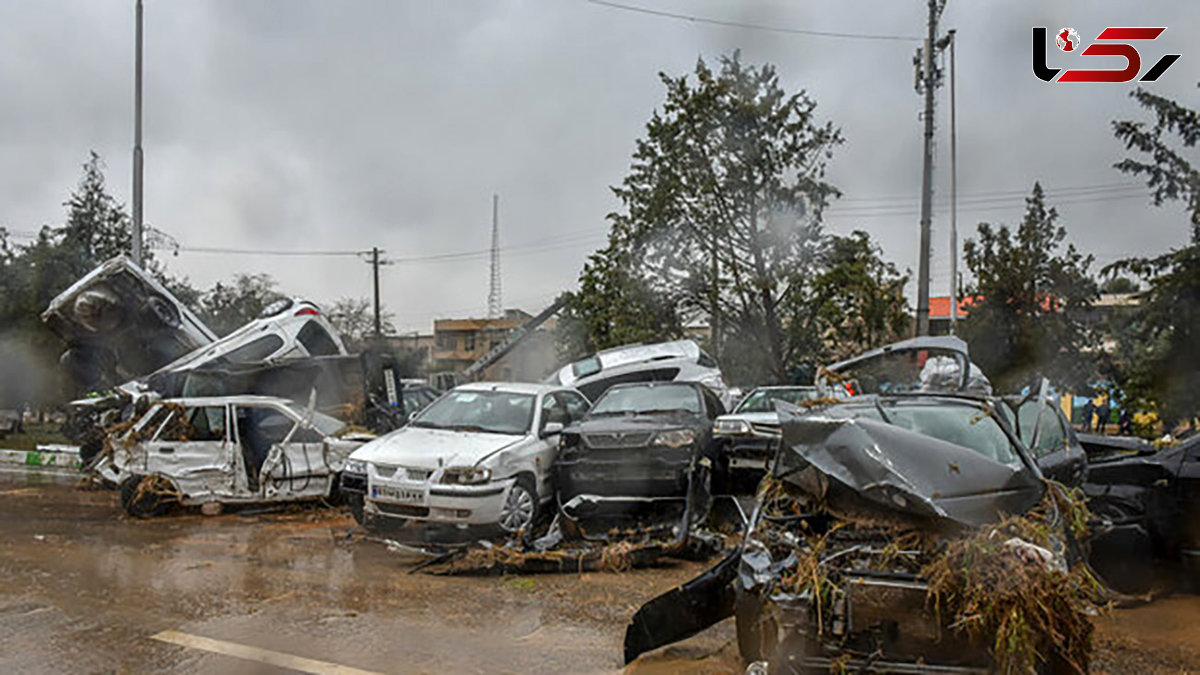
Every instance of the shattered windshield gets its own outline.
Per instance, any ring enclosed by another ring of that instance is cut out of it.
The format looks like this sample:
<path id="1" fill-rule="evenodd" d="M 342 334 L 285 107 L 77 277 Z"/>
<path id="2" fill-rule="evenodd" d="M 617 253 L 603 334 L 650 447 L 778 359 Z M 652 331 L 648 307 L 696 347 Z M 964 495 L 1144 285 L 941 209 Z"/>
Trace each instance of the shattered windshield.
<path id="1" fill-rule="evenodd" d="M 700 414 L 702 409 L 699 393 L 692 387 L 678 384 L 617 387 L 608 390 L 597 402 L 589 413 L 589 417 L 608 415 L 633 415 L 660 412 L 674 412 L 679 411 Z"/>
<path id="2" fill-rule="evenodd" d="M 452 391 L 424 409 L 412 423 L 415 427 L 446 429 L 506 434 L 528 434 L 532 421 L 534 405 L 534 395 L 494 391 Z"/>
<path id="3" fill-rule="evenodd" d="M 865 417 L 880 420 L 892 425 L 968 448 L 988 458 L 1003 464 L 1017 463 L 1019 459 L 1009 438 L 988 412 L 974 406 L 947 402 L 914 404 L 891 401 L 879 401 L 877 405 L 844 407 L 831 410 L 834 416 Z"/>
<path id="4" fill-rule="evenodd" d="M 781 400 L 793 404 L 800 404 L 806 400 L 816 398 L 818 394 L 816 387 L 793 387 L 781 388 L 763 388 L 752 391 L 735 409 L 734 413 L 775 412 L 775 402 Z"/>

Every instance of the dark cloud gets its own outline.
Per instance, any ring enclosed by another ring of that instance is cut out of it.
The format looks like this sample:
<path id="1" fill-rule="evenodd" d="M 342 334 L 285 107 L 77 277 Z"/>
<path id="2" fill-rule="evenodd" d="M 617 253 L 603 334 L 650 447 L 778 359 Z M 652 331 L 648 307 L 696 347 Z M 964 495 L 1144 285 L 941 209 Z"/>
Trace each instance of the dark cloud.
<path id="1" fill-rule="evenodd" d="M 807 90 L 848 138 L 830 168 L 847 197 L 829 216 L 830 230 L 867 229 L 901 266 L 915 268 L 921 160 L 920 97 L 912 90 L 912 43 L 838 40 L 712 26 L 614 10 L 579 0 L 452 2 L 245 0 L 174 2 L 146 0 L 146 219 L 188 245 L 281 249 L 363 249 L 378 245 L 400 260 L 488 248 L 492 192 L 500 192 L 505 303 L 533 310 L 573 282 L 583 261 L 604 236 L 604 215 L 617 206 L 607 188 L 625 176 L 634 142 L 663 93 L 656 72 L 678 74 L 739 47 L 748 61 L 775 63 L 787 88 Z M 959 211 L 963 237 L 980 220 L 1014 223 L 1021 216 L 1021 193 L 1039 179 L 1049 190 L 1128 181 L 1110 167 L 1123 153 L 1111 134 L 1111 119 L 1140 115 L 1123 85 L 1046 85 L 1032 76 L 1028 58 L 1031 25 L 1073 25 L 1086 40 L 1107 25 L 1166 25 L 1170 30 L 1145 52 L 1185 54 L 1153 89 L 1196 105 L 1193 46 L 1200 20 L 1196 3 L 1062 2 L 950 2 L 944 24 L 958 28 L 960 188 L 963 196 L 987 194 Z M 114 193 L 128 201 L 132 95 L 132 4 L 78 1 L 0 5 L 0 85 L 7 94 L 0 120 L 0 224 L 21 230 L 61 220 L 63 202 L 91 148 L 105 156 Z M 750 23 L 855 32 L 921 35 L 924 2 L 699 2 L 643 0 L 644 6 Z M 1065 199 L 1059 209 L 1074 241 L 1106 262 L 1119 254 L 1153 252 L 1183 241 L 1186 228 L 1176 209 L 1149 209 L 1144 198 L 1094 192 Z M 402 264 L 384 270 L 384 296 L 402 328 L 428 330 L 434 315 L 484 312 L 487 293 L 487 257 L 483 255 Z M 323 300 L 370 293 L 369 268 L 354 257 L 305 259 L 182 253 L 168 267 L 205 285 L 239 271 L 268 271 L 289 291 Z M 939 208 L 935 221 L 934 289 L 948 285 L 947 213 Z M 947 100 L 944 88 L 938 112 L 938 197 L 948 194 Z"/>

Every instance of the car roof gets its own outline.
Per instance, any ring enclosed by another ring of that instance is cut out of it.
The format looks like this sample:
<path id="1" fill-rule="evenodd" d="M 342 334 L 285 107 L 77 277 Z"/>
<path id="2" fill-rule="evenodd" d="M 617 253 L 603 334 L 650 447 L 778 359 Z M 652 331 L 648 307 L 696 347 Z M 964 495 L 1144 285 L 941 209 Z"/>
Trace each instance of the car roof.
<path id="1" fill-rule="evenodd" d="M 518 382 L 473 382 L 457 386 L 454 390 L 471 391 L 495 391 L 507 393 L 516 393 L 536 395 L 559 390 L 574 390 L 569 387 L 553 384 Z"/>

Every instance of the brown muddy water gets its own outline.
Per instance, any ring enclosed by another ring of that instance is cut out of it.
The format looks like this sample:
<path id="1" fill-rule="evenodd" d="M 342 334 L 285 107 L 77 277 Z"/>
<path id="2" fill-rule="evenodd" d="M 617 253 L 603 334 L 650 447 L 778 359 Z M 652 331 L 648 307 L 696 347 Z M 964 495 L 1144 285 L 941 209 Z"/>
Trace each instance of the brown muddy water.
<path id="1" fill-rule="evenodd" d="M 77 491 L 70 480 L 0 474 L 0 673 L 178 672 L 183 673 L 383 672 L 402 673 L 621 673 L 621 645 L 626 622 L 643 602 L 697 575 L 706 565 L 690 563 L 620 574 L 598 573 L 520 577 L 437 577 L 407 572 L 421 558 L 364 538 L 348 515 L 338 510 L 318 509 L 269 514 L 177 515 L 151 521 L 121 518 L 115 493 Z M 1098 672 L 1177 673 L 1200 667 L 1200 597 L 1176 597 L 1098 619 Z M 741 673 L 731 621 L 694 638 L 642 658 L 629 673 Z"/>

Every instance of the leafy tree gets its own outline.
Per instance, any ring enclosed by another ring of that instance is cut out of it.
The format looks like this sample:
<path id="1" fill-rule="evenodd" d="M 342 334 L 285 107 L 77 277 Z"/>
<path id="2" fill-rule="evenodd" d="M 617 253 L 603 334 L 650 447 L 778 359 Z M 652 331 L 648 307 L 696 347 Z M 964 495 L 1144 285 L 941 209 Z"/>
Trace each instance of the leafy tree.
<path id="1" fill-rule="evenodd" d="M 201 296 L 198 315 L 218 335 L 226 335 L 257 317 L 267 305 L 281 297 L 276 288 L 277 282 L 268 274 L 236 274 L 231 284 L 226 284 L 219 282 Z"/>
<path id="2" fill-rule="evenodd" d="M 85 273 L 98 264 L 120 254 L 127 254 L 131 251 L 132 237 L 130 220 L 123 207 L 108 193 L 103 172 L 103 164 L 98 154 L 92 150 L 89 160 L 83 164 L 83 174 L 76 190 L 64 204 L 68 209 L 67 223 L 56 232 L 61 235 L 60 246 L 78 256 L 82 268 L 80 273 Z"/>
<path id="3" fill-rule="evenodd" d="M 326 315 L 344 340 L 360 344 L 374 335 L 374 314 L 372 302 L 365 298 L 353 298 L 345 297 L 339 299 L 326 311 Z M 381 307 L 381 332 L 386 335 L 395 334 L 396 330 L 393 324 L 394 315 Z"/>
<path id="4" fill-rule="evenodd" d="M 883 259 L 881 248 L 872 243 L 867 232 L 855 231 L 849 236 L 831 236 L 824 258 L 824 268 L 814 282 L 813 296 L 818 308 L 818 319 L 824 341 L 821 357 L 830 360 L 839 360 L 902 338 L 911 328 L 911 318 L 903 291 L 909 279 L 907 273 L 901 274 L 894 264 Z"/>
<path id="5" fill-rule="evenodd" d="M 820 214 L 836 190 L 824 180 L 826 162 L 842 135 L 830 124 L 817 123 L 814 101 L 803 92 L 786 94 L 772 66 L 744 66 L 738 52 L 722 59 L 716 72 L 699 59 L 692 77 L 659 75 L 666 89 L 666 102 L 648 121 L 645 137 L 637 141 L 630 173 L 614 191 L 624 210 L 609 216 L 612 226 L 608 250 L 584 272 L 583 282 L 594 276 L 606 290 L 658 295 L 681 316 L 707 316 L 713 325 L 713 349 L 721 359 L 728 326 L 733 328 L 777 381 L 785 379 L 790 363 L 808 347 L 809 338 L 794 329 L 811 324 L 809 307 L 803 302 L 817 266 L 821 247 Z"/>
<path id="6" fill-rule="evenodd" d="M 599 350 L 636 342 L 654 342 L 682 337 L 683 322 L 669 295 L 654 291 L 645 279 L 629 272 L 629 263 L 620 245 L 610 245 L 590 256 L 581 274 L 579 291 L 566 294 L 569 301 L 561 312 L 556 331 L 560 358 L 565 361 L 572 361 Z"/>
<path id="7" fill-rule="evenodd" d="M 1124 159 L 1115 165 L 1119 171 L 1144 178 L 1157 206 L 1169 201 L 1182 202 L 1190 219 L 1191 230 L 1189 244 L 1153 258 L 1129 258 L 1104 268 L 1107 274 L 1129 273 L 1146 281 L 1149 287 L 1141 294 L 1142 304 L 1118 346 L 1114 361 L 1116 378 L 1132 396 L 1144 402 L 1157 401 L 1161 417 L 1169 424 L 1195 417 L 1200 409 L 1200 354 L 1195 347 L 1200 339 L 1200 172 L 1184 153 L 1194 148 L 1200 136 L 1200 112 L 1139 88 L 1130 95 L 1153 116 L 1153 121 L 1114 121 L 1115 136 L 1139 156 Z"/>
<path id="8" fill-rule="evenodd" d="M 1129 294 L 1139 292 L 1140 286 L 1130 278 L 1122 276 L 1115 276 L 1104 283 L 1101 288 L 1102 293 L 1115 294 Z"/>
<path id="9" fill-rule="evenodd" d="M 1025 216 L 1015 231 L 980 222 L 977 239 L 968 239 L 964 246 L 965 262 L 974 279 L 965 292 L 976 299 L 969 316 L 960 323 L 960 334 L 970 345 L 972 358 L 1002 391 L 1026 384 L 1031 377 L 1041 374 L 1066 387 L 1085 387 L 1095 370 L 1088 354 L 1097 343 L 1084 321 L 1084 315 L 1097 294 L 1097 287 L 1088 270 L 1093 258 L 1079 253 L 1071 243 L 1062 251 L 1067 232 L 1058 223 L 1057 209 L 1046 207 L 1043 188 L 1037 182 L 1027 200 Z"/>

